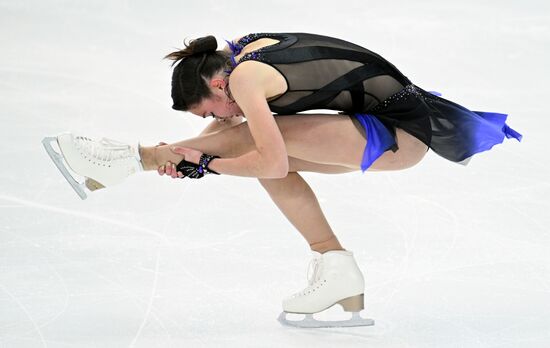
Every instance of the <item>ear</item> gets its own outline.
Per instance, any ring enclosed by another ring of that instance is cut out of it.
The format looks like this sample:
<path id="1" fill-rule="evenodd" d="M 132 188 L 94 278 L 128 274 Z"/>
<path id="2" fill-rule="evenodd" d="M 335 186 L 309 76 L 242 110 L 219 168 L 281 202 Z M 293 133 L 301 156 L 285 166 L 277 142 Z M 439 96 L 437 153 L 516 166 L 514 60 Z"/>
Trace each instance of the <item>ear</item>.
<path id="1" fill-rule="evenodd" d="M 213 88 L 220 89 L 224 90 L 227 84 L 227 83 L 224 78 L 223 78 L 220 76 L 214 76 L 211 80 L 210 82 L 210 86 Z"/>

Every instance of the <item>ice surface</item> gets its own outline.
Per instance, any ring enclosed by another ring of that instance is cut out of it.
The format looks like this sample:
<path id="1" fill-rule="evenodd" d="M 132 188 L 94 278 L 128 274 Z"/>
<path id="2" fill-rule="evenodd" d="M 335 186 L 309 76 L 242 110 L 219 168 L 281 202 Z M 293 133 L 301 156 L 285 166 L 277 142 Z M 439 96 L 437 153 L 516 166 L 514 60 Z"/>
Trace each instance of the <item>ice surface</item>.
<path id="1" fill-rule="evenodd" d="M 550 165 L 546 142 L 550 121 L 545 106 L 549 93 L 550 4 L 546 1 L 353 1 L 343 2 L 282 0 L 269 7 L 266 2 L 180 1 L 3 1 L 0 9 L 0 347 L 469 347 L 547 347 L 550 341 Z M 346 248 L 354 251 L 367 279 L 365 316 L 376 320 L 375 327 L 340 329 L 301 330 L 282 328 L 277 321 L 283 297 L 304 287 L 309 253 L 306 244 L 269 199 L 256 180 L 226 176 L 214 177 L 201 181 L 175 181 L 149 173 L 132 177 L 124 184 L 80 200 L 59 173 L 42 149 L 41 138 L 67 130 L 147 144 L 196 136 L 207 122 L 171 110 L 169 63 L 160 59 L 187 39 L 212 33 L 220 40 L 261 31 L 305 31 L 335 36 L 357 42 L 385 56 L 418 85 L 473 109 L 509 113 L 509 125 L 525 135 L 522 143 L 511 140 L 475 157 L 465 168 L 431 154 L 419 165 L 404 172 L 333 175 L 303 174 L 316 192 L 328 218 Z"/>

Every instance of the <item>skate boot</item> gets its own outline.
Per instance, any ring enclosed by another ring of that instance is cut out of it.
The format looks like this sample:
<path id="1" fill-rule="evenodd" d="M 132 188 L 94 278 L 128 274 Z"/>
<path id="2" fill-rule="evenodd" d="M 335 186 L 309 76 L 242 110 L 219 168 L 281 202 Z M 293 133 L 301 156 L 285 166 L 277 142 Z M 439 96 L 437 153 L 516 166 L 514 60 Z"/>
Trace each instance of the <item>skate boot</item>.
<path id="1" fill-rule="evenodd" d="M 82 199 L 87 199 L 86 191 L 92 191 L 117 184 L 121 182 L 130 175 L 143 170 L 139 154 L 138 148 L 108 139 L 95 140 L 85 137 L 68 133 L 53 137 L 45 137 L 42 142 L 49 156 L 68 182 Z M 70 172 L 85 178 L 84 182 L 78 182 Z M 54 150 L 53 144 L 57 144 L 59 151 Z"/>
<path id="2" fill-rule="evenodd" d="M 365 319 L 360 316 L 359 312 L 364 309 L 364 278 L 355 261 L 351 251 L 330 251 L 323 254 L 313 251 L 313 259 L 310 264 L 313 269 L 313 273 L 308 280 L 309 286 L 302 291 L 287 298 L 283 301 L 283 311 L 278 319 L 284 325 L 305 328 L 336 327 L 363 326 L 374 325 L 374 321 L 370 319 Z M 312 316 L 336 304 L 340 304 L 346 312 L 352 312 L 352 316 L 349 320 L 335 321 L 319 321 Z M 305 314 L 305 318 L 301 320 L 289 320 L 285 317 L 287 313 Z"/>

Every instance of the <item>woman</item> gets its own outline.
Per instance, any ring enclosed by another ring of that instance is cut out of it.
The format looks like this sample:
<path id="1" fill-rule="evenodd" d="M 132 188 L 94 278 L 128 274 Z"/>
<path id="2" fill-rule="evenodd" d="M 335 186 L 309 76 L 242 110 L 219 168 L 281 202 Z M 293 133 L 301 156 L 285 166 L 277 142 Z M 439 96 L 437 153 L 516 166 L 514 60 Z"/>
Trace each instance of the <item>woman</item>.
<path id="1" fill-rule="evenodd" d="M 67 165 L 78 174 L 88 177 L 87 186 L 92 189 L 117 183 L 132 173 L 141 170 L 152 170 L 175 177 L 203 178 L 205 174 L 223 174 L 256 177 L 280 209 L 308 242 L 313 252 L 314 273 L 307 288 L 284 300 L 281 322 L 292 325 L 313 327 L 330 326 L 373 325 L 372 320 L 359 318 L 358 312 L 363 309 L 364 280 L 351 252 L 344 250 L 325 218 L 314 194 L 299 172 L 304 171 L 332 174 L 363 170 L 398 170 L 413 166 L 422 159 L 429 148 L 446 159 L 465 164 L 471 156 L 502 142 L 505 136 L 520 140 L 522 136 L 505 125 L 506 115 L 470 111 L 459 105 L 429 93 L 414 85 L 390 63 L 375 53 L 354 44 L 330 37 L 301 33 L 249 34 L 232 42 L 222 51 L 218 51 L 215 38 L 210 36 L 192 41 L 186 48 L 168 55 L 175 65 L 172 80 L 173 108 L 203 117 L 213 117 L 217 120 L 197 137 L 169 145 L 162 143 L 154 147 L 131 147 L 104 140 L 99 142 L 67 134 L 56 138 Z M 337 303 L 355 315 L 348 321 L 322 323 L 314 320 L 311 315 Z M 305 321 L 287 322 L 284 313 L 307 313 Z M 330 109 L 341 113 L 303 115 L 298 112 L 315 109 Z"/>

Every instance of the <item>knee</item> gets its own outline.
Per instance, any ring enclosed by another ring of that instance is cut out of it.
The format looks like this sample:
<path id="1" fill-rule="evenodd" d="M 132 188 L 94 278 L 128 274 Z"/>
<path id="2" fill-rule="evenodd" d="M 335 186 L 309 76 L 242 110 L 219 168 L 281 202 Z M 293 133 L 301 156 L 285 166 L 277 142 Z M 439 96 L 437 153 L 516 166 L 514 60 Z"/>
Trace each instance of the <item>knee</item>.
<path id="1" fill-rule="evenodd" d="M 302 195 L 306 189 L 307 183 L 304 187 L 305 182 L 298 173 L 290 172 L 286 177 L 274 179 L 258 178 L 258 180 L 264 189 L 272 196 L 280 196 L 280 195 L 297 197 Z"/>
<path id="2" fill-rule="evenodd" d="M 427 152 L 428 148 L 426 145 L 422 144 L 422 146 L 420 146 L 416 149 L 415 150 L 410 152 L 405 156 L 404 155 L 402 159 L 400 162 L 399 170 L 411 168 L 421 162 L 421 161 L 425 156 Z"/>
<path id="3" fill-rule="evenodd" d="M 259 181 L 261 185 L 269 195 L 270 197 L 275 198 L 279 196 L 284 195 L 285 188 L 280 181 L 281 179 L 276 179 L 258 178 L 258 182 Z"/>
<path id="4" fill-rule="evenodd" d="M 258 180 L 264 189 L 265 189 L 269 192 L 275 192 L 285 186 L 281 181 L 285 178 L 270 179 L 268 178 L 258 178 Z"/>

